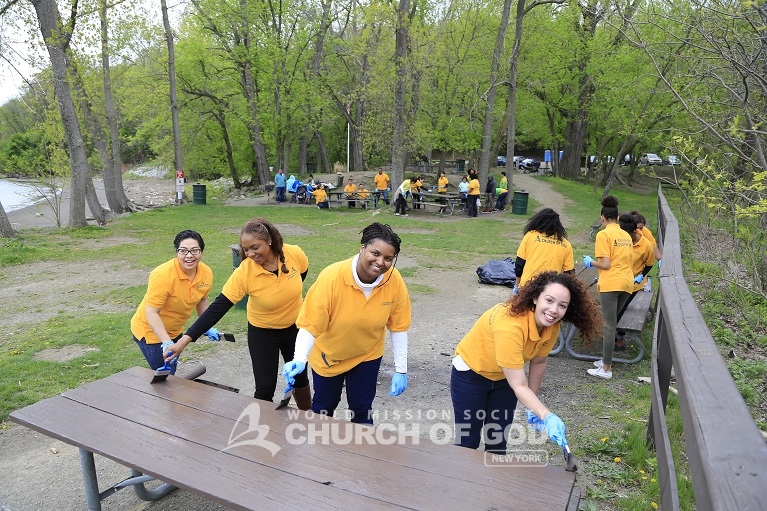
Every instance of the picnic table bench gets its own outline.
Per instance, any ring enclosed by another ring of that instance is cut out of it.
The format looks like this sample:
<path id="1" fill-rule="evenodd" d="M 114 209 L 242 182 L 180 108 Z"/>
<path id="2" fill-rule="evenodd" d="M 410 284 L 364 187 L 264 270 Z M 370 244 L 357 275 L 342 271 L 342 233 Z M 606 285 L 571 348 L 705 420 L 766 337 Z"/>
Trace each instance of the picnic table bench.
<path id="1" fill-rule="evenodd" d="M 431 192 L 421 192 L 420 196 L 424 199 L 420 201 L 416 201 L 413 197 L 410 202 L 411 209 L 415 209 L 417 205 L 427 211 L 433 210 L 437 212 L 441 215 L 449 209 L 449 214 L 453 215 L 455 211 L 455 204 L 461 204 L 460 194 L 455 192 L 450 192 L 442 194 Z M 444 199 L 444 205 L 442 202 Z"/>
<path id="2" fill-rule="evenodd" d="M 576 510 L 580 495 L 573 487 L 575 476 L 560 466 L 524 464 L 486 467 L 484 452 L 437 444 L 413 435 L 409 444 L 397 442 L 382 446 L 384 439 L 397 439 L 397 432 L 333 419 L 289 408 L 277 411 L 272 404 L 171 375 L 164 383 L 150 384 L 154 371 L 135 367 L 12 412 L 11 420 L 80 448 L 88 509 L 101 510 L 101 499 L 117 491 L 116 485 L 100 493 L 92 453 L 103 455 L 132 469 L 138 479 L 142 473 L 235 509 L 328 509 L 523 509 Z M 352 434 L 346 443 L 296 442 L 297 436 L 328 425 L 344 426 Z M 367 438 L 383 438 L 370 444 Z"/>

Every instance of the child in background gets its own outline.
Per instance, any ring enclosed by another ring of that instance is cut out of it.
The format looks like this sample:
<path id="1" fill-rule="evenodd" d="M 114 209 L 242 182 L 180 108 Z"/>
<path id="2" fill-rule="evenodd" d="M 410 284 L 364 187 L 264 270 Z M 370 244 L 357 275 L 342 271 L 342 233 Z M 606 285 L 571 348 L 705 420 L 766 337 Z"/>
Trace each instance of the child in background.
<path id="1" fill-rule="evenodd" d="M 464 176 L 459 184 L 459 190 L 461 201 L 462 208 L 460 212 L 462 213 L 466 210 L 467 206 L 468 184 L 468 180 L 466 176 Z"/>

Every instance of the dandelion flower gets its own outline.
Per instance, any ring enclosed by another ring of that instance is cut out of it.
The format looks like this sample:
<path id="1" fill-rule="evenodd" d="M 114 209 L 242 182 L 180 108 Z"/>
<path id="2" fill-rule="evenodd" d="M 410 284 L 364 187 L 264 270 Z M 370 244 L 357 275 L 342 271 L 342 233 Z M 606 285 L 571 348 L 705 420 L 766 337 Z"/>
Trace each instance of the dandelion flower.
<path id="1" fill-rule="evenodd" d="M 653 509 L 658 509 L 658 507 L 659 507 L 657 503 L 653 502 L 651 502 L 651 505 Z"/>
<path id="2" fill-rule="evenodd" d="M 640 469 L 639 471 L 642 475 L 643 473 L 644 475 L 645 471 Z"/>
<path id="3" fill-rule="evenodd" d="M 614 460 L 615 463 L 620 463 L 621 459 L 620 457 L 615 457 Z"/>
<path id="4" fill-rule="evenodd" d="M 601 440 L 602 443 L 605 443 L 607 441 L 608 437 L 603 437 Z"/>

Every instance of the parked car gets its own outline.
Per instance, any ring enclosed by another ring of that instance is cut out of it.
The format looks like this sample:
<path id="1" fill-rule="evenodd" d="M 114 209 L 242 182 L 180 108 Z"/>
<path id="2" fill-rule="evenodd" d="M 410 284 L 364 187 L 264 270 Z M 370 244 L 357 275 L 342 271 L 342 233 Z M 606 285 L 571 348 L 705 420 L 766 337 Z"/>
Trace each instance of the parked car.
<path id="1" fill-rule="evenodd" d="M 541 165 L 540 161 L 535 158 L 524 158 L 519 164 L 519 168 L 525 171 L 525 173 L 532 172 L 537 172 Z"/>
<path id="2" fill-rule="evenodd" d="M 681 160 L 678 156 L 674 155 L 669 155 L 667 158 L 667 164 L 670 165 L 679 165 L 681 164 Z"/>
<path id="3" fill-rule="evenodd" d="M 507 161 L 506 156 L 498 155 L 497 158 L 497 167 L 506 167 L 506 163 Z"/>
<path id="4" fill-rule="evenodd" d="M 640 165 L 662 165 L 662 160 L 657 154 L 651 153 L 646 153 L 641 155 L 639 162 Z"/>
<path id="5" fill-rule="evenodd" d="M 515 156 L 514 155 L 512 164 L 513 168 L 518 168 L 521 161 L 525 159 L 523 156 Z"/>

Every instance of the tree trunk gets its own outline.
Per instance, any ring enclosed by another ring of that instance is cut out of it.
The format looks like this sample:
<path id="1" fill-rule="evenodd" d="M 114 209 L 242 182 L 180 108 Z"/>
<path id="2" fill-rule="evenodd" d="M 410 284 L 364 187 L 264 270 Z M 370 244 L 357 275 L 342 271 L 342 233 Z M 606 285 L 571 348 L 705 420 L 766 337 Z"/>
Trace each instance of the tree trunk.
<path id="1" fill-rule="evenodd" d="M 494 49 L 490 75 L 489 88 L 486 95 L 486 108 L 483 126 L 482 145 L 478 168 L 480 182 L 484 183 L 488 175 L 490 163 L 490 155 L 492 144 L 493 120 L 495 104 L 495 100 L 497 93 L 497 84 L 500 66 L 500 61 L 505 41 L 505 36 L 508 25 L 509 16 L 511 4 L 511 0 L 504 0 L 504 5 Z"/>
<path id="2" fill-rule="evenodd" d="M 518 65 L 521 46 L 526 0 L 518 0 L 515 21 L 515 29 L 514 42 L 510 59 L 510 71 L 508 89 L 507 112 L 507 128 L 506 135 L 507 149 L 506 154 L 507 168 L 513 167 L 515 151 L 515 132 L 516 128 Z M 513 172 L 508 171 L 507 174 L 509 189 L 510 193 L 513 189 Z"/>
<path id="3" fill-rule="evenodd" d="M 214 113 L 214 116 L 218 123 L 221 129 L 223 138 L 225 145 L 226 156 L 228 165 L 235 189 L 239 189 L 242 185 L 238 178 L 237 172 L 233 157 L 233 151 L 226 123 L 226 120 L 224 112 L 221 106 L 217 104 L 217 109 Z"/>
<path id="4" fill-rule="evenodd" d="M 395 92 L 393 106 L 392 163 L 392 183 L 393 187 L 397 186 L 403 179 L 406 161 L 406 151 L 404 142 L 405 118 L 405 105 L 407 86 L 408 26 L 409 22 L 408 15 L 410 8 L 410 0 L 399 0 L 399 6 L 397 10 L 397 24 L 395 34 L 395 53 L 394 57 L 395 71 Z"/>
<path id="5" fill-rule="evenodd" d="M 42 36 L 49 54 L 54 78 L 54 87 L 58 102 L 70 158 L 71 180 L 69 222 L 69 227 L 81 227 L 87 225 L 85 214 L 85 201 L 86 181 L 88 177 L 88 168 L 87 157 L 78 119 L 76 115 L 74 103 L 67 79 L 67 67 L 64 52 L 65 39 L 61 37 L 60 31 L 62 26 L 60 14 L 55 0 L 31 0 L 35 9 Z"/>
<path id="6" fill-rule="evenodd" d="M 175 56 L 173 35 L 168 16 L 166 0 L 161 0 L 161 8 L 166 40 L 166 44 L 168 49 L 168 64 L 169 86 L 173 139 L 174 137 L 174 167 L 175 171 L 183 171 L 183 158 L 181 144 L 181 138 L 179 120 L 179 110 L 177 101 L 175 69 Z"/>
<path id="7" fill-rule="evenodd" d="M 308 173 L 307 168 L 307 158 L 308 150 L 307 152 L 308 142 L 308 130 L 305 126 L 304 133 L 300 138 L 299 142 L 298 165 L 298 173 L 303 174 Z"/>
<path id="8" fill-rule="evenodd" d="M 111 82 L 111 70 L 109 58 L 107 5 L 106 0 L 101 0 L 100 7 L 101 33 L 101 51 L 104 95 L 105 99 L 105 106 L 109 129 L 111 144 L 111 158 L 108 166 L 103 166 L 105 189 L 108 204 L 114 213 L 121 214 L 128 210 L 130 202 L 125 193 L 122 180 L 121 146 L 118 127 L 118 118 L 114 104 Z"/>
<path id="9" fill-rule="evenodd" d="M 332 170 L 332 166 L 328 155 L 326 146 L 322 135 L 319 131 L 316 133 L 319 151 L 318 157 L 324 167 L 322 170 L 325 173 L 330 173 Z M 317 168 L 317 173 L 321 172 L 321 169 Z"/>
<path id="10" fill-rule="evenodd" d="M 3 206 L 0 201 L 0 237 L 7 238 L 13 238 L 16 234 L 8 218 Z"/>

